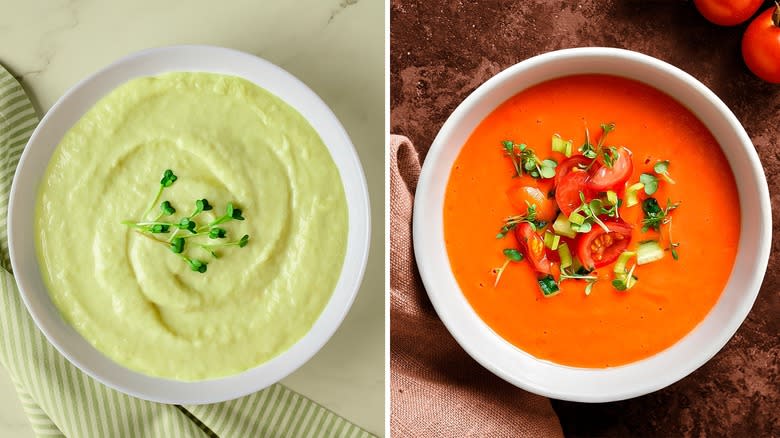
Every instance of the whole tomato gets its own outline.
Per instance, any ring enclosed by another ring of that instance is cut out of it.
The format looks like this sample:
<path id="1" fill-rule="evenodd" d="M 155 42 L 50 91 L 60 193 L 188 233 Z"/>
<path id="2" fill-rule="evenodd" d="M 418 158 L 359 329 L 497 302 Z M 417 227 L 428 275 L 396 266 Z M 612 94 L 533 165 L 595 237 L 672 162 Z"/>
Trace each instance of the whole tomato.
<path id="1" fill-rule="evenodd" d="M 695 5 L 699 11 L 706 19 L 715 24 L 725 26 L 732 26 L 737 25 L 746 21 L 757 11 L 763 2 L 763 0 L 694 0 Z"/>
<path id="2" fill-rule="evenodd" d="M 759 15 L 746 29 L 742 42 L 742 54 L 748 68 L 757 76 L 770 83 L 780 83 L 780 3 L 776 7 L 770 8 Z"/>

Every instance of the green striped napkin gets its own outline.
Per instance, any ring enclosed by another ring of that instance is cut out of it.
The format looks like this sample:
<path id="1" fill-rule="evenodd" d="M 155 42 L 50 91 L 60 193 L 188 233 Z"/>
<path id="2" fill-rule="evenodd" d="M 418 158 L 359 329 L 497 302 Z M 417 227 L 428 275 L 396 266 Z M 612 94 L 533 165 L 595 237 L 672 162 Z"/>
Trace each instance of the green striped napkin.
<path id="1" fill-rule="evenodd" d="M 0 328 L 2 335 L 0 342 L 0 361 L 8 370 L 36 436 L 101 437 L 370 437 L 369 433 L 303 396 L 279 384 L 239 399 L 211 405 L 188 406 L 168 405 L 144 401 L 108 388 L 75 368 L 48 343 L 27 312 L 20 298 L 11 271 L 8 253 L 6 227 L 8 200 L 11 182 L 21 153 L 39 120 L 21 85 L 0 65 L 0 265 Z"/>

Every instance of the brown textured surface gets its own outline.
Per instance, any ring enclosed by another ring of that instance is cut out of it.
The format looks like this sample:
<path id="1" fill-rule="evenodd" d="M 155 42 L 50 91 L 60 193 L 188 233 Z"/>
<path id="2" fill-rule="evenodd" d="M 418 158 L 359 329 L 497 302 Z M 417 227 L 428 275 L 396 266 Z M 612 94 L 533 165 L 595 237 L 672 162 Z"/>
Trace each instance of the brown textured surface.
<path id="1" fill-rule="evenodd" d="M 655 56 L 687 71 L 712 89 L 729 106 L 748 131 L 763 163 L 772 194 L 774 233 L 780 228 L 780 88 L 754 78 L 742 64 L 739 47 L 744 25 L 733 28 L 718 28 L 700 17 L 691 2 L 675 0 L 544 1 L 456 0 L 391 0 L 391 133 L 407 135 L 423 154 L 448 115 L 477 86 L 502 69 L 534 55 L 561 48 L 585 46 L 607 46 L 627 48 Z M 685 379 L 665 389 L 646 396 L 622 402 L 590 405 L 557 401 L 553 402 L 567 436 L 780 436 L 780 272 L 779 241 L 774 239 L 772 256 L 761 292 L 750 315 L 731 341 L 714 359 Z"/>

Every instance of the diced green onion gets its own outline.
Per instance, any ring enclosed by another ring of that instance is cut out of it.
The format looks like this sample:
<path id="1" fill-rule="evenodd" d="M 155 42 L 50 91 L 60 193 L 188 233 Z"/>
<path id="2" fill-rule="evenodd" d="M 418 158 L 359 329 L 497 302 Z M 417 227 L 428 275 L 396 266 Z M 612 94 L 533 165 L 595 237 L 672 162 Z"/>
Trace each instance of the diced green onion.
<path id="1" fill-rule="evenodd" d="M 560 290 L 557 283 L 552 275 L 548 275 L 538 280 L 539 286 L 542 292 L 544 297 L 548 298 L 558 294 Z"/>
<path id="2" fill-rule="evenodd" d="M 659 242 L 657 241 L 649 241 L 640 244 L 637 250 L 637 264 L 642 265 L 654 262 L 660 260 L 664 257 L 664 251 Z"/>
<path id="3" fill-rule="evenodd" d="M 626 272 L 626 267 L 629 261 L 635 256 L 636 256 L 636 252 L 630 251 L 625 251 L 621 253 L 614 267 L 613 272 L 618 276 L 625 276 Z"/>
<path id="4" fill-rule="evenodd" d="M 626 206 L 631 207 L 639 203 L 638 196 L 639 192 L 644 188 L 644 183 L 639 182 L 629 186 L 626 190 Z"/>
<path id="5" fill-rule="evenodd" d="M 567 243 L 564 242 L 559 245 L 558 250 L 560 261 L 560 268 L 563 269 L 567 268 L 571 266 L 573 262 L 571 253 Z"/>
<path id="6" fill-rule="evenodd" d="M 553 250 L 557 250 L 560 242 L 560 236 L 550 232 L 546 232 L 544 238 L 544 242 L 546 247 L 551 249 Z"/>
<path id="7" fill-rule="evenodd" d="M 616 192 L 611 190 L 606 192 L 607 198 L 608 203 L 613 206 L 618 204 L 618 197 Z"/>
<path id="8" fill-rule="evenodd" d="M 569 222 L 579 225 L 581 225 L 585 223 L 586 217 L 582 215 L 577 212 L 572 212 L 569 216 L 568 218 Z"/>
<path id="9" fill-rule="evenodd" d="M 566 216 L 560 213 L 559 215 L 553 224 L 553 229 L 556 234 L 566 237 L 571 238 L 575 238 L 577 233 L 576 231 L 572 229 L 571 224 Z"/>
<path id="10" fill-rule="evenodd" d="M 572 152 L 572 141 L 564 141 L 559 134 L 554 134 L 552 137 L 552 151 L 557 152 L 564 154 L 566 157 L 570 157 Z"/>

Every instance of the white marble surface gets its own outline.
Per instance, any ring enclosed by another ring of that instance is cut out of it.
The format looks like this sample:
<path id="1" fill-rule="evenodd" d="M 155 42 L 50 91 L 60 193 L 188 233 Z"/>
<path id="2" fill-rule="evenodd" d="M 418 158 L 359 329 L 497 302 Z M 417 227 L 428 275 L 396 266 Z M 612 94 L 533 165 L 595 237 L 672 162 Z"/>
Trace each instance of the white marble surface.
<path id="1" fill-rule="evenodd" d="M 157 0 L 111 1 L 85 0 L 0 0 L 0 62 L 21 80 L 40 112 L 44 112 L 71 86 L 90 73 L 129 53 L 151 47 L 176 44 L 208 44 L 229 47 L 256 54 L 283 67 L 304 81 L 327 102 L 345 126 L 359 152 L 368 180 L 372 204 L 373 237 L 367 275 L 356 302 L 342 327 L 320 353 L 283 383 L 375 433 L 380 434 L 384 431 L 384 213 L 384 2 L 380 0 L 267 0 L 166 2 Z M 6 371 L 0 367 L 0 438 L 33 436 Z"/>

